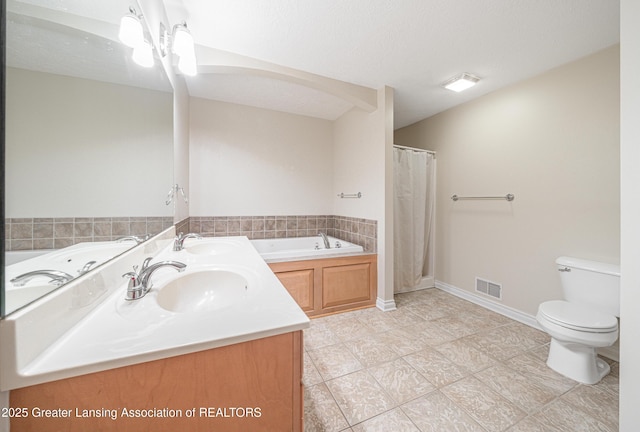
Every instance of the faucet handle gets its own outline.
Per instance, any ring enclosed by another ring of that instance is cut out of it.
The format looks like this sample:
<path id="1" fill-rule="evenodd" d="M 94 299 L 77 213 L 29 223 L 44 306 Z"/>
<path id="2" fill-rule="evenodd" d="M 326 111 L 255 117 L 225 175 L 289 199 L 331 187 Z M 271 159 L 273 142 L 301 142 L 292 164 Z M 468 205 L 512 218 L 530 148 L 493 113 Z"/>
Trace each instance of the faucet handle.
<path id="1" fill-rule="evenodd" d="M 144 289 L 140 281 L 138 273 L 136 272 L 137 266 L 134 266 L 134 271 L 123 274 L 122 277 L 128 277 L 129 281 L 127 287 L 126 295 L 125 300 L 130 301 L 138 299 L 144 296 Z"/>

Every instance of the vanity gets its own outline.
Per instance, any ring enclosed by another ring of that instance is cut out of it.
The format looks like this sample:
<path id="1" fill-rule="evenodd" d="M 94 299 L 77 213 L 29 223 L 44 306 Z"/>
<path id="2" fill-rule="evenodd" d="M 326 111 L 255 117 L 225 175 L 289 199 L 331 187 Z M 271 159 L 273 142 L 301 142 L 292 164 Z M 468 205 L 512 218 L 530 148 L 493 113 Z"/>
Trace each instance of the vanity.
<path id="1" fill-rule="evenodd" d="M 2 341 L 0 386 L 3 391 L 10 390 L 11 429 L 16 431 L 155 430 L 233 431 L 260 430 L 302 431 L 302 379 L 303 329 L 309 327 L 309 319 L 288 293 L 246 237 L 222 237 L 185 240 L 183 250 L 173 251 L 175 230 L 172 228 L 104 265 L 100 271 L 83 276 L 0 321 Z M 128 281 L 121 276 L 153 255 L 152 264 L 167 261 L 187 264 L 183 272 L 171 266 L 159 267 L 150 277 L 153 287 L 141 299 L 125 300 Z M 93 301 L 77 302 L 78 295 Z"/>

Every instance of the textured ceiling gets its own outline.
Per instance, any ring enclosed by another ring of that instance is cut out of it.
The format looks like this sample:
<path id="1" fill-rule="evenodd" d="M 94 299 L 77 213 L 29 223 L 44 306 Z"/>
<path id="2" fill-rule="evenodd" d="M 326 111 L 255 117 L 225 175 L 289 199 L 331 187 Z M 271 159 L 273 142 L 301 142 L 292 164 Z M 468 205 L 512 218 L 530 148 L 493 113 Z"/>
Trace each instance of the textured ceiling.
<path id="1" fill-rule="evenodd" d="M 395 127 L 405 126 L 479 96 L 598 51 L 619 42 L 619 0 L 282 0 L 166 0 L 165 4 L 172 23 L 186 20 L 197 44 L 235 53 L 300 70 L 377 89 L 387 84 L 395 89 Z M 476 87 L 458 95 L 443 89 L 439 85 L 455 74 L 465 71 L 484 78 Z M 190 89 L 196 85 L 197 77 L 189 80 Z M 256 98 L 263 105 L 265 100 L 256 93 Z M 272 101 L 284 107 L 287 101 Z"/>
<path id="2" fill-rule="evenodd" d="M 208 48 L 237 54 L 253 59 L 374 89 L 387 85 L 395 89 L 394 119 L 396 128 L 405 126 L 467 101 L 603 49 L 619 42 L 619 0 L 163 0 L 172 25 L 185 19 L 201 53 Z M 131 63 L 129 51 L 115 41 L 119 19 L 136 0 L 7 0 L 7 64 L 84 76 L 141 86 L 167 88 L 168 82 L 157 69 L 150 72 Z M 186 79 L 191 96 L 243 104 L 334 120 L 354 105 L 335 95 L 269 76 L 217 71 Z M 459 94 L 444 90 L 440 84 L 459 72 L 468 72 L 483 78 L 476 87 Z M 71 15 L 81 30 L 75 42 L 67 23 L 59 19 L 62 14 Z M 98 28 L 103 41 L 91 41 L 91 28 Z M 103 55 L 81 50 L 91 44 L 101 48 Z M 42 12 L 51 11 L 55 19 L 48 23 Z M 37 35 L 43 41 L 34 43 Z"/>

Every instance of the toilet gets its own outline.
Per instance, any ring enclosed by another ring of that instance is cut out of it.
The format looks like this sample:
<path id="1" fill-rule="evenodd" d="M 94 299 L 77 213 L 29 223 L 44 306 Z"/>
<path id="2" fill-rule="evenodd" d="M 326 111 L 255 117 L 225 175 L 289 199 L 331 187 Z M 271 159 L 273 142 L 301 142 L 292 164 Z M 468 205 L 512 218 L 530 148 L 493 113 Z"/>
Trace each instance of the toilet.
<path id="1" fill-rule="evenodd" d="M 584 384 L 595 384 L 610 372 L 610 367 L 605 361 L 597 357 L 596 348 L 612 346 L 618 338 L 618 319 L 620 312 L 620 266 L 568 257 L 559 257 L 556 262 L 560 276 L 564 300 L 552 300 L 540 304 L 536 318 L 540 326 L 552 337 L 547 364 L 550 368 L 567 377 Z"/>

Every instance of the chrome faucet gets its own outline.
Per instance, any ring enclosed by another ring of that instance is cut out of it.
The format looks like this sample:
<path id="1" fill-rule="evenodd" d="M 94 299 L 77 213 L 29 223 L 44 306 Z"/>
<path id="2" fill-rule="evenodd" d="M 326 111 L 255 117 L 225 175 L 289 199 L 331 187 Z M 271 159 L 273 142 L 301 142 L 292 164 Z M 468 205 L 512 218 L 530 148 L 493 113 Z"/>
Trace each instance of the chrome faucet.
<path id="1" fill-rule="evenodd" d="M 88 261 L 82 268 L 81 270 L 78 270 L 79 275 L 82 275 L 90 271 L 92 266 L 98 262 L 94 260 L 90 261 Z"/>
<path id="2" fill-rule="evenodd" d="M 129 279 L 125 300 L 136 300 L 142 298 L 151 290 L 152 286 L 150 279 L 153 273 L 157 270 L 164 267 L 171 267 L 182 273 L 186 267 L 186 264 L 176 261 L 163 261 L 150 265 L 149 264 L 152 258 L 148 256 L 143 263 L 142 268 L 139 273 L 137 272 L 138 266 L 134 266 L 133 272 L 124 273 L 123 277 L 128 277 Z"/>
<path id="3" fill-rule="evenodd" d="M 324 242 L 324 245 L 326 249 L 330 249 L 330 243 L 327 236 L 324 232 L 320 232 L 319 231 L 318 236 L 321 236 Z"/>
<path id="4" fill-rule="evenodd" d="M 120 243 L 127 241 L 134 241 L 138 244 L 149 239 L 150 237 L 149 233 L 143 237 L 132 235 L 119 238 L 115 241 Z"/>
<path id="5" fill-rule="evenodd" d="M 176 237 L 174 241 L 173 251 L 179 251 L 183 249 L 183 244 L 185 239 L 190 238 L 194 238 L 201 239 L 202 237 L 201 235 L 194 233 L 189 233 L 185 235 L 181 232 L 176 236 Z"/>
<path id="6" fill-rule="evenodd" d="M 10 280 L 15 286 L 24 286 L 28 282 L 34 278 L 43 276 L 51 279 L 49 283 L 59 286 L 74 279 L 74 276 L 64 272 L 56 270 L 37 270 L 22 274 Z"/>

